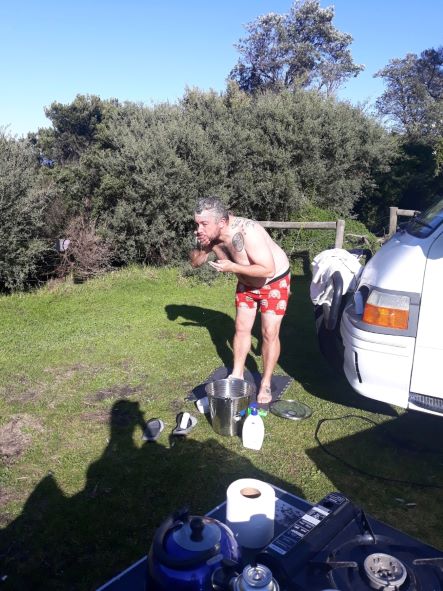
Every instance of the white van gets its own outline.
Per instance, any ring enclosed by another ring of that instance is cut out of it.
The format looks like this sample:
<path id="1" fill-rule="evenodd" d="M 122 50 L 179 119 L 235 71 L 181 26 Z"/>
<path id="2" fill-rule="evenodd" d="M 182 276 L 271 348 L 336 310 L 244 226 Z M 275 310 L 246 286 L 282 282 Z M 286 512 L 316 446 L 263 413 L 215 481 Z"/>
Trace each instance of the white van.
<path id="1" fill-rule="evenodd" d="M 393 235 L 354 277 L 354 284 L 344 295 L 339 273 L 333 273 L 330 280 L 331 296 L 328 302 L 316 306 L 317 328 L 321 350 L 336 365 L 340 365 L 352 387 L 359 393 L 367 397 L 402 407 L 435 414 L 443 414 L 443 358 L 443 198 L 427 210 L 412 219 Z"/>

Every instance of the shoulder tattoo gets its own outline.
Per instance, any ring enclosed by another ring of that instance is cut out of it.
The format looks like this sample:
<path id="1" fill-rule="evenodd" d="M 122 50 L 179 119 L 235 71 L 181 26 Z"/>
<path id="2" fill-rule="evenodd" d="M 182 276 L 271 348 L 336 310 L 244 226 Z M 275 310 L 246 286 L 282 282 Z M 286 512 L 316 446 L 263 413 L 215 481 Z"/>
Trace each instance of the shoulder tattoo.
<path id="1" fill-rule="evenodd" d="M 244 247 L 244 239 L 242 233 L 238 232 L 233 236 L 232 240 L 232 244 L 235 250 L 238 252 L 242 251 Z"/>

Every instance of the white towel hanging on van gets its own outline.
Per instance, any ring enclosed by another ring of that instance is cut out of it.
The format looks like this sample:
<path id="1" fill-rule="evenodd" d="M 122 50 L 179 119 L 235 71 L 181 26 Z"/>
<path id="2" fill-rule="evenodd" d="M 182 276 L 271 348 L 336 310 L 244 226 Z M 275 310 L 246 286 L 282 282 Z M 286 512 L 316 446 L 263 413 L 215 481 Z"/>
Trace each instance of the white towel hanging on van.
<path id="1" fill-rule="evenodd" d="M 343 294 L 354 289 L 363 268 L 356 255 L 349 252 L 344 249 L 336 248 L 323 251 L 316 256 L 311 263 L 312 271 L 312 279 L 310 287 L 310 294 L 311 300 L 314 305 L 331 304 L 333 293 L 332 274 L 338 270 L 343 280 Z"/>

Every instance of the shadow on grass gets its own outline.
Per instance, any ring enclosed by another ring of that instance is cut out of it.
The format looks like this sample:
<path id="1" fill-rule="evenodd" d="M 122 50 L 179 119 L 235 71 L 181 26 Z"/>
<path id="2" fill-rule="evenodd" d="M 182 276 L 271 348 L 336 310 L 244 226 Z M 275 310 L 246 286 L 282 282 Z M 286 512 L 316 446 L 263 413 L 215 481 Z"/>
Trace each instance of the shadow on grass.
<path id="1" fill-rule="evenodd" d="M 317 429 L 317 445 L 305 451 L 308 456 L 333 484 L 336 490 L 342 491 L 355 502 L 379 518 L 412 535 L 420 537 L 432 545 L 443 548 L 441 492 L 443 488 L 443 431 L 441 427 L 441 417 L 412 411 L 382 423 L 354 414 L 323 422 Z"/>
<path id="2" fill-rule="evenodd" d="M 186 505 L 193 514 L 204 514 L 225 499 L 228 485 L 240 477 L 253 477 L 270 482 L 300 496 L 300 491 L 253 466 L 250 461 L 227 449 L 213 438 L 202 443 L 186 438 L 175 438 L 173 447 L 161 443 L 167 440 L 163 433 L 158 441 L 136 446 L 134 440 L 141 438 L 145 420 L 137 402 L 119 399 L 113 406 L 110 419 L 110 435 L 108 444 L 101 457 L 87 468 L 85 488 L 71 497 L 65 496 L 51 473 L 42 479 L 28 499 L 20 516 L 0 532 L 0 576 L 8 575 L 1 588 L 7 590 L 93 590 L 146 554 L 154 530 L 172 512 Z"/>
<path id="3" fill-rule="evenodd" d="M 173 304 L 165 306 L 165 309 L 168 319 L 174 321 L 178 318 L 186 319 L 179 324 L 188 327 L 205 327 L 208 331 L 215 348 L 223 366 L 232 368 L 233 362 L 232 342 L 235 330 L 235 324 L 232 317 L 222 312 L 197 306 L 182 304 L 178 305 Z M 258 371 L 257 365 L 253 357 L 248 355 L 246 362 L 246 367 L 253 373 Z M 257 336 L 257 328 L 255 325 L 254 330 L 254 335 Z"/>

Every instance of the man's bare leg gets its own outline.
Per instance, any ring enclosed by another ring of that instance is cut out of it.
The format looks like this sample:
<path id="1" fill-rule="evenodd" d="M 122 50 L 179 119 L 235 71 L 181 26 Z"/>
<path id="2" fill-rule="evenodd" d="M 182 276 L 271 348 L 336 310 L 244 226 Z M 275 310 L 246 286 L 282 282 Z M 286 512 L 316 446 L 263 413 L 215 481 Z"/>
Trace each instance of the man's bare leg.
<path id="1" fill-rule="evenodd" d="M 262 348 L 263 372 L 259 393 L 258 392 L 257 401 L 264 404 L 271 402 L 272 398 L 271 391 L 271 381 L 272 375 L 280 354 L 280 344 L 279 333 L 283 317 L 282 315 L 276 315 L 268 312 L 263 314 L 261 319 L 262 327 L 262 339 L 263 337 Z"/>
<path id="2" fill-rule="evenodd" d="M 256 314 L 256 309 L 245 308 L 237 308 L 235 324 L 235 333 L 233 341 L 234 364 L 231 376 L 237 378 L 244 379 L 244 368 L 246 359 L 251 347 L 251 334 Z"/>

